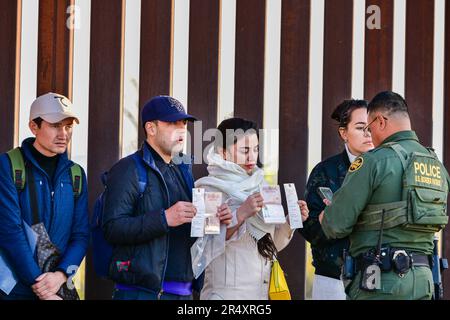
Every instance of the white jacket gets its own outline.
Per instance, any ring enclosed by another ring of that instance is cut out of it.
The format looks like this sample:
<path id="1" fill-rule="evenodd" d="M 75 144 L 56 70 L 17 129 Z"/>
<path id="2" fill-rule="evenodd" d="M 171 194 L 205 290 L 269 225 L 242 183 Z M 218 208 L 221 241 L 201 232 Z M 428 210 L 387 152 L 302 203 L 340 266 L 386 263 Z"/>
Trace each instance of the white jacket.
<path id="1" fill-rule="evenodd" d="M 217 257 L 206 267 L 204 285 L 199 299 L 206 300 L 215 300 L 219 299 L 232 300 L 267 300 L 268 296 L 271 267 L 271 262 L 266 260 L 259 254 L 255 240 L 249 234 L 244 223 L 235 233 L 230 240 L 226 241 L 225 251 L 221 255 Z M 277 249 L 279 251 L 286 247 L 292 238 L 293 234 L 288 223 L 276 226 L 274 233 L 271 235 Z M 207 192 L 209 188 L 205 188 Z"/>

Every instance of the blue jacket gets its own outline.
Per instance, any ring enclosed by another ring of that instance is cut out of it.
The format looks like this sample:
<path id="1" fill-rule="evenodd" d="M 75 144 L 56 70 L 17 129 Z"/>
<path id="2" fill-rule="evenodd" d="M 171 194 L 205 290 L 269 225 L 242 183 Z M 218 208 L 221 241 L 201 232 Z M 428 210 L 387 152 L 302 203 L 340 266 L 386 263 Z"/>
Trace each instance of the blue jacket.
<path id="1" fill-rule="evenodd" d="M 309 176 L 305 193 L 305 197 L 309 210 L 309 217 L 304 223 L 304 228 L 299 230 L 305 239 L 310 242 L 312 250 L 313 260 L 313 264 L 316 274 L 339 279 L 341 273 L 342 259 L 342 252 L 344 248 L 348 250 L 349 244 L 348 238 L 333 240 L 328 239 L 325 235 L 318 219 L 319 214 L 324 210 L 325 206 L 322 199 L 317 191 L 318 187 L 329 187 L 334 193 L 340 188 L 348 171 L 350 164 L 347 153 L 344 149 L 342 153 L 331 157 L 317 164 Z"/>
<path id="2" fill-rule="evenodd" d="M 156 165 L 149 148 L 145 142 L 139 152 L 147 168 L 148 180 L 147 187 L 142 197 L 139 200 L 138 175 L 135 162 L 129 157 L 124 158 L 114 165 L 108 173 L 104 203 L 103 224 L 105 239 L 114 246 L 109 272 L 110 277 L 117 283 L 139 287 L 157 293 L 161 290 L 167 264 L 169 248 L 169 235 L 170 229 L 167 224 L 164 210 L 168 208 L 170 203 L 170 193 L 163 177 Z M 194 181 L 190 164 L 182 163 L 178 165 L 190 193 L 194 185 Z M 190 281 L 189 277 L 192 273 L 192 269 L 183 271 L 180 277 Z M 129 264 L 126 268 L 120 267 L 121 263 Z M 190 262 L 188 268 L 192 268 Z"/>
<path id="3" fill-rule="evenodd" d="M 22 152 L 25 162 L 31 164 L 32 171 L 35 179 L 39 218 L 44 224 L 51 240 L 58 248 L 63 253 L 57 269 L 69 274 L 74 271 L 68 266 L 79 266 L 87 250 L 89 239 L 89 230 L 87 201 L 88 197 L 85 172 L 82 172 L 82 189 L 80 195 L 75 199 L 73 191 L 70 167 L 74 164 L 68 158 L 66 153 L 61 155 L 56 169 L 53 183 L 49 178 L 45 171 L 41 168 L 33 157 L 30 149 L 35 139 L 29 138 L 22 142 Z M 13 182 L 11 164 L 7 153 L 0 155 L 0 247 L 6 256 L 19 280 L 19 283 L 12 292 L 19 291 L 23 294 L 25 290 L 32 294 L 30 286 L 34 284 L 37 277 L 42 273 L 37 263 L 36 257 L 32 255 L 24 230 L 23 221 L 31 226 L 33 222 L 28 185 L 19 194 Z"/>

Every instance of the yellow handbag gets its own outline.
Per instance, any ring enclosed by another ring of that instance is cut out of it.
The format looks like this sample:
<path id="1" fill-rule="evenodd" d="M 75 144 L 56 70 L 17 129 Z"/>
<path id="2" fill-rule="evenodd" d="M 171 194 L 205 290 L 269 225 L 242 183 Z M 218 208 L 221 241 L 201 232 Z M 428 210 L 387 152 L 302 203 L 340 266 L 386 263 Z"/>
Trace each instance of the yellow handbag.
<path id="1" fill-rule="evenodd" d="M 269 291 L 269 300 L 291 300 L 291 296 L 289 290 L 284 274 L 283 270 L 282 270 L 278 260 L 274 260 L 272 264 L 272 268 L 271 273 Z"/>

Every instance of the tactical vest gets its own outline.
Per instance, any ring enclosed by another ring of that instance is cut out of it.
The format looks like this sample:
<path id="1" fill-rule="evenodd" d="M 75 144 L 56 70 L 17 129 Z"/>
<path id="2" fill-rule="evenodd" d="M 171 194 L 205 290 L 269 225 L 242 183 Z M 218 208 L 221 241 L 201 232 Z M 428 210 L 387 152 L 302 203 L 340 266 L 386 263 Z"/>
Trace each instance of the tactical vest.
<path id="1" fill-rule="evenodd" d="M 432 149 L 428 149 L 430 153 L 413 152 L 409 154 L 400 144 L 394 142 L 385 144 L 381 147 L 387 147 L 393 149 L 401 161 L 403 169 L 403 184 L 402 201 L 373 205 L 368 205 L 361 214 L 354 230 L 379 230 L 381 226 L 381 214 L 383 209 L 385 210 L 384 229 L 400 226 L 405 229 L 429 233 L 439 232 L 448 222 L 447 209 L 447 197 L 449 189 L 449 177 L 445 168 L 439 160 Z"/>

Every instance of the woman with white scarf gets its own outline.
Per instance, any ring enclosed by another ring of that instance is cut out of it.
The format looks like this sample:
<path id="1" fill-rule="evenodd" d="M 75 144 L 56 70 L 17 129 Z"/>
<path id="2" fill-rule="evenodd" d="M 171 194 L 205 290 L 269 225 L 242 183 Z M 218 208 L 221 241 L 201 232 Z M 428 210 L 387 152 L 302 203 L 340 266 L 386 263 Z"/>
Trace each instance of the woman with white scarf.
<path id="1" fill-rule="evenodd" d="M 271 262 L 278 252 L 288 245 L 292 237 L 293 233 L 288 223 L 280 225 L 266 224 L 263 219 L 261 211 L 264 205 L 264 200 L 259 192 L 261 185 L 268 185 L 264 178 L 263 170 L 257 166 L 259 150 L 258 132 L 256 123 L 238 118 L 226 119 L 219 125 L 214 146 L 208 153 L 208 176 L 200 179 L 195 184 L 196 188 L 203 188 L 209 192 L 221 192 L 224 200 L 232 211 L 233 219 L 230 225 L 221 224 L 221 235 L 208 235 L 198 239 L 191 249 L 194 273 L 197 277 L 205 270 L 204 286 L 199 297 L 203 300 L 215 299 L 258 300 L 267 300 L 268 296 L 271 267 Z M 299 201 L 303 222 L 308 216 L 308 209 L 305 201 Z"/>

